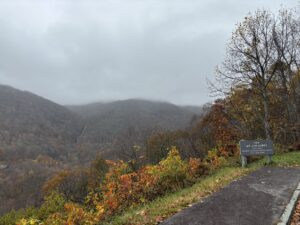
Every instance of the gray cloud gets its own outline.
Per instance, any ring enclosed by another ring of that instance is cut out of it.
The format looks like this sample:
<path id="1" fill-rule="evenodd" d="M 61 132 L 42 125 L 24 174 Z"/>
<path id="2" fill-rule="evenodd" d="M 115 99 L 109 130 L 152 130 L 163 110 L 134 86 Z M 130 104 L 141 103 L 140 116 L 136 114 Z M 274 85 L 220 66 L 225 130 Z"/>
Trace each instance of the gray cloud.
<path id="1" fill-rule="evenodd" d="M 287 1 L 281 0 L 255 0 L 251 1 L 231 0 L 171 0 L 83 0 L 54 0 L 50 1 L 22 0 L 1 0 L 0 5 L 0 83 L 11 85 L 18 88 L 28 90 L 62 104 L 73 104 L 104 100 L 123 99 L 136 97 L 165 100 L 180 104 L 201 104 L 210 100 L 207 85 L 205 79 L 214 77 L 214 67 L 221 62 L 224 52 L 226 42 L 236 23 L 241 20 L 250 11 L 264 7 L 275 11 L 281 6 L 296 7 L 298 0 Z"/>

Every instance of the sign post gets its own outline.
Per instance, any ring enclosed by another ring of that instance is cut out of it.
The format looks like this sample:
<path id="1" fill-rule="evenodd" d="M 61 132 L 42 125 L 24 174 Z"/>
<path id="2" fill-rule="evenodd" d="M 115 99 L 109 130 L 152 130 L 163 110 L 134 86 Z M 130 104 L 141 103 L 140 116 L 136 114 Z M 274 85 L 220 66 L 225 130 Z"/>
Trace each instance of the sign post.
<path id="1" fill-rule="evenodd" d="M 247 158 L 248 156 L 265 155 L 267 156 L 267 162 L 269 165 L 272 161 L 272 155 L 274 154 L 273 147 L 273 142 L 270 140 L 241 140 L 240 143 L 240 147 L 241 159 L 242 167 L 245 167 L 247 164 Z"/>

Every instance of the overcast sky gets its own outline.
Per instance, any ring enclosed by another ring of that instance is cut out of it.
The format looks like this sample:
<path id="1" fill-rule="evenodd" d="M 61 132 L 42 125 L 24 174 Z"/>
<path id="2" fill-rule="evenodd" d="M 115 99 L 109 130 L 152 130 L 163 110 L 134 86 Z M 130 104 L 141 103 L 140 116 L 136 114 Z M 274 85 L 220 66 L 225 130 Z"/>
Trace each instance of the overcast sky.
<path id="1" fill-rule="evenodd" d="M 300 4 L 298 0 L 154 0 L 48 0 L 0 0 L 0 84 L 6 84 L 21 89 L 30 91 L 61 104 L 79 104 L 102 100 L 111 100 L 133 98 L 159 99 L 179 104 L 192 104 L 199 105 L 211 100 L 207 86 L 206 78 L 210 79 L 214 77 L 215 66 L 221 62 L 225 51 L 225 45 L 237 22 L 241 21 L 248 12 L 264 7 L 275 12 L 280 6 L 295 7 Z"/>

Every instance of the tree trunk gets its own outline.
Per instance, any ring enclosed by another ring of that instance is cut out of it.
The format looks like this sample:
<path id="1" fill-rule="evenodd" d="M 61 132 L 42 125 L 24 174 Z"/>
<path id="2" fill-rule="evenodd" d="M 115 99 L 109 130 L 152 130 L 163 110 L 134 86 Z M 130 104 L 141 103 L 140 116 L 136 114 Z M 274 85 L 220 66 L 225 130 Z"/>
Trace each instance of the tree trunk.
<path id="1" fill-rule="evenodd" d="M 291 71 L 290 74 L 290 100 L 289 100 L 291 107 L 291 112 L 292 116 L 291 125 L 293 124 L 295 127 L 293 128 L 295 132 L 293 134 L 295 139 L 298 140 L 300 139 L 299 137 L 300 135 L 297 126 L 299 126 L 300 122 L 300 110 L 299 97 L 299 93 L 297 93 L 297 88 L 299 88 L 300 86 L 300 79 L 296 76 L 300 76 L 296 74 L 294 74 Z M 292 76 L 294 75 L 294 77 Z"/>
<path id="2" fill-rule="evenodd" d="M 290 124 L 292 120 L 292 110 L 293 112 L 290 100 L 289 93 L 287 85 L 287 81 L 283 71 L 282 70 L 281 79 L 282 80 L 281 84 L 283 88 L 284 94 L 283 99 L 286 105 L 287 115 L 288 124 L 290 125 Z"/>
<path id="3" fill-rule="evenodd" d="M 266 139 L 271 140 L 271 134 L 269 120 L 269 100 L 267 95 L 267 91 L 265 87 L 262 94 L 263 98 L 264 115 L 263 121 L 264 125 L 265 135 Z"/>

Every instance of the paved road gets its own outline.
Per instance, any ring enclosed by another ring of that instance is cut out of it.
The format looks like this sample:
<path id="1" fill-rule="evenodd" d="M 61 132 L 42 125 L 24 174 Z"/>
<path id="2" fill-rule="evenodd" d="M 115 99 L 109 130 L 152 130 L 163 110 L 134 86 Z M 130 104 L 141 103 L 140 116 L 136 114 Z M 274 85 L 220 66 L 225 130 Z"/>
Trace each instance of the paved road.
<path id="1" fill-rule="evenodd" d="M 184 210 L 172 217 L 162 223 L 164 225 L 249 225 L 270 225 L 277 224 L 296 187 L 300 180 L 300 168 L 289 168 L 265 167 L 248 175 L 239 180 L 232 183 L 218 192 L 200 202 L 195 204 L 191 207 Z"/>

